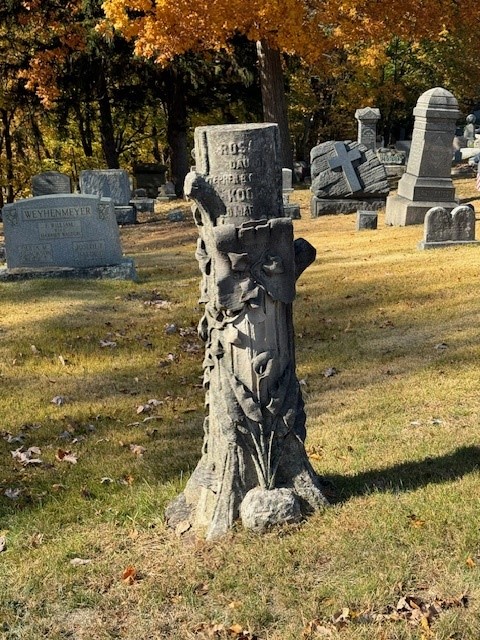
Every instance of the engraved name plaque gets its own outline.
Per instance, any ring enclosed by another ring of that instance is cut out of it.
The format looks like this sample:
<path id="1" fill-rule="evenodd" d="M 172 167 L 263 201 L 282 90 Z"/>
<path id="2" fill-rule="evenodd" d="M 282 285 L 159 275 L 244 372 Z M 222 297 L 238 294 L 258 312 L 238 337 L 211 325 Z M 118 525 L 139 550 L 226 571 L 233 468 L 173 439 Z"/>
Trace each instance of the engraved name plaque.
<path id="1" fill-rule="evenodd" d="M 42 196 L 21 200 L 15 203 L 5 205 L 3 211 L 5 245 L 8 269 L 66 267 L 74 268 L 115 265 L 122 262 L 122 254 L 118 227 L 114 211 L 113 202 L 109 199 L 102 199 L 94 195 L 63 194 Z"/>

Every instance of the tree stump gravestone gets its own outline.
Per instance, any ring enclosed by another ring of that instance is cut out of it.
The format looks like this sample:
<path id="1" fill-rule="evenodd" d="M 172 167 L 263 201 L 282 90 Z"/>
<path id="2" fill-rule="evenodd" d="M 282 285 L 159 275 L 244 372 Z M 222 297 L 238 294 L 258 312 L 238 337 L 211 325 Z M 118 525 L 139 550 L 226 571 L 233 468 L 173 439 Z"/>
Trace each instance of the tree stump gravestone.
<path id="1" fill-rule="evenodd" d="M 315 258 L 315 249 L 303 239 L 293 240 L 292 220 L 284 216 L 282 200 L 282 177 L 277 124 L 249 124 L 202 127 L 195 130 L 196 171 L 187 175 L 184 192 L 195 202 L 193 209 L 199 232 L 197 256 L 202 273 L 201 298 L 205 311 L 199 325 L 199 334 L 205 342 L 204 381 L 208 414 L 204 427 L 205 434 L 202 456 L 183 493 L 167 508 L 166 516 L 171 526 L 202 531 L 211 539 L 225 534 L 240 516 L 245 526 L 261 532 L 273 524 L 298 520 L 305 514 L 326 504 L 319 480 L 309 462 L 304 447 L 306 417 L 299 383 L 296 377 L 292 312 L 296 279 Z"/>

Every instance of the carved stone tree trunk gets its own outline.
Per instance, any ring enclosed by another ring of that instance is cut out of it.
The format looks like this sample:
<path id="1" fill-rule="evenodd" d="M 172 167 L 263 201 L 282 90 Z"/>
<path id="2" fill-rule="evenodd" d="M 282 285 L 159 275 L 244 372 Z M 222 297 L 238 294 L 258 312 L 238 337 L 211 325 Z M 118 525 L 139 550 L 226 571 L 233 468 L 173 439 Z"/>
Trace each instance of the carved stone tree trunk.
<path id="1" fill-rule="evenodd" d="M 167 508 L 166 516 L 171 525 L 206 530 L 206 537 L 212 539 L 225 533 L 240 516 L 245 526 L 261 531 L 273 524 L 298 520 L 305 514 L 326 504 L 319 481 L 308 460 L 304 449 L 305 429 L 304 405 L 296 376 L 292 311 L 296 278 L 315 259 L 315 249 L 305 240 L 293 240 L 292 219 L 284 217 L 282 198 L 282 176 L 278 142 L 278 127 L 272 123 L 202 127 L 195 130 L 196 172 L 189 173 L 185 182 L 185 193 L 195 201 L 194 214 L 199 233 L 197 256 L 203 276 L 201 288 L 205 312 L 199 326 L 200 335 L 205 342 L 204 379 L 208 412 L 202 456 L 182 495 Z"/>

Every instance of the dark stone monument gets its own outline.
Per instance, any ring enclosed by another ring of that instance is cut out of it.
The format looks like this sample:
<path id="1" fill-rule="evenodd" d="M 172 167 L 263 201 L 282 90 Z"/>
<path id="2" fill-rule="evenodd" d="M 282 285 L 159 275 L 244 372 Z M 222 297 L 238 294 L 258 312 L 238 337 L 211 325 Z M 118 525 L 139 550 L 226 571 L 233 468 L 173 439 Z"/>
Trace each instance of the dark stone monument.
<path id="1" fill-rule="evenodd" d="M 32 194 L 34 197 L 53 194 L 68 194 L 72 192 L 70 176 L 57 171 L 48 171 L 32 177 Z"/>
<path id="2" fill-rule="evenodd" d="M 157 197 L 159 187 L 166 183 L 166 176 L 167 166 L 157 163 L 137 163 L 134 167 L 133 171 L 135 183 L 137 189 L 145 189 L 146 193 L 146 197 L 154 199 Z"/>
<path id="3" fill-rule="evenodd" d="M 347 141 L 338 142 L 330 141 L 314 147 L 311 152 L 311 171 L 312 179 L 311 190 L 314 194 L 311 204 L 312 217 L 334 213 L 352 213 L 359 209 L 366 210 L 377 210 L 384 207 L 389 188 L 385 169 L 378 159 L 374 151 L 357 142 Z"/>
<path id="4" fill-rule="evenodd" d="M 464 206 L 459 206 L 450 211 L 442 207 L 435 207 L 430 209 L 425 216 L 424 225 L 424 236 L 423 241 L 419 243 L 419 248 L 424 249 L 444 247 L 453 245 L 478 244 L 475 238 L 475 210 L 470 206 L 466 205 Z"/>
<path id="5" fill-rule="evenodd" d="M 434 88 L 421 95 L 414 110 L 415 120 L 411 147 L 406 171 L 398 183 L 398 192 L 387 199 L 385 221 L 387 225 L 402 226 L 423 223 L 427 211 L 433 207 L 442 207 L 450 211 L 458 205 L 451 176 L 453 151 L 452 146 L 455 130 L 456 121 L 460 115 L 457 100 L 450 92 L 442 88 Z"/>
<path id="6" fill-rule="evenodd" d="M 169 526 L 204 531 L 208 540 L 224 535 L 240 516 L 244 525 L 260 532 L 274 524 L 296 521 L 308 512 L 326 505 L 319 480 L 308 460 L 304 446 L 306 417 L 300 387 L 295 373 L 294 336 L 291 307 L 295 296 L 295 281 L 315 258 L 315 249 L 303 239 L 294 240 L 292 220 L 284 216 L 282 197 L 282 178 L 277 124 L 245 124 L 196 128 L 195 134 L 196 171 L 187 175 L 184 192 L 195 201 L 194 216 L 199 232 L 197 256 L 202 273 L 201 299 L 206 309 L 199 325 L 200 335 L 205 342 L 204 381 L 208 411 L 202 456 L 183 493 L 166 510 Z"/>

